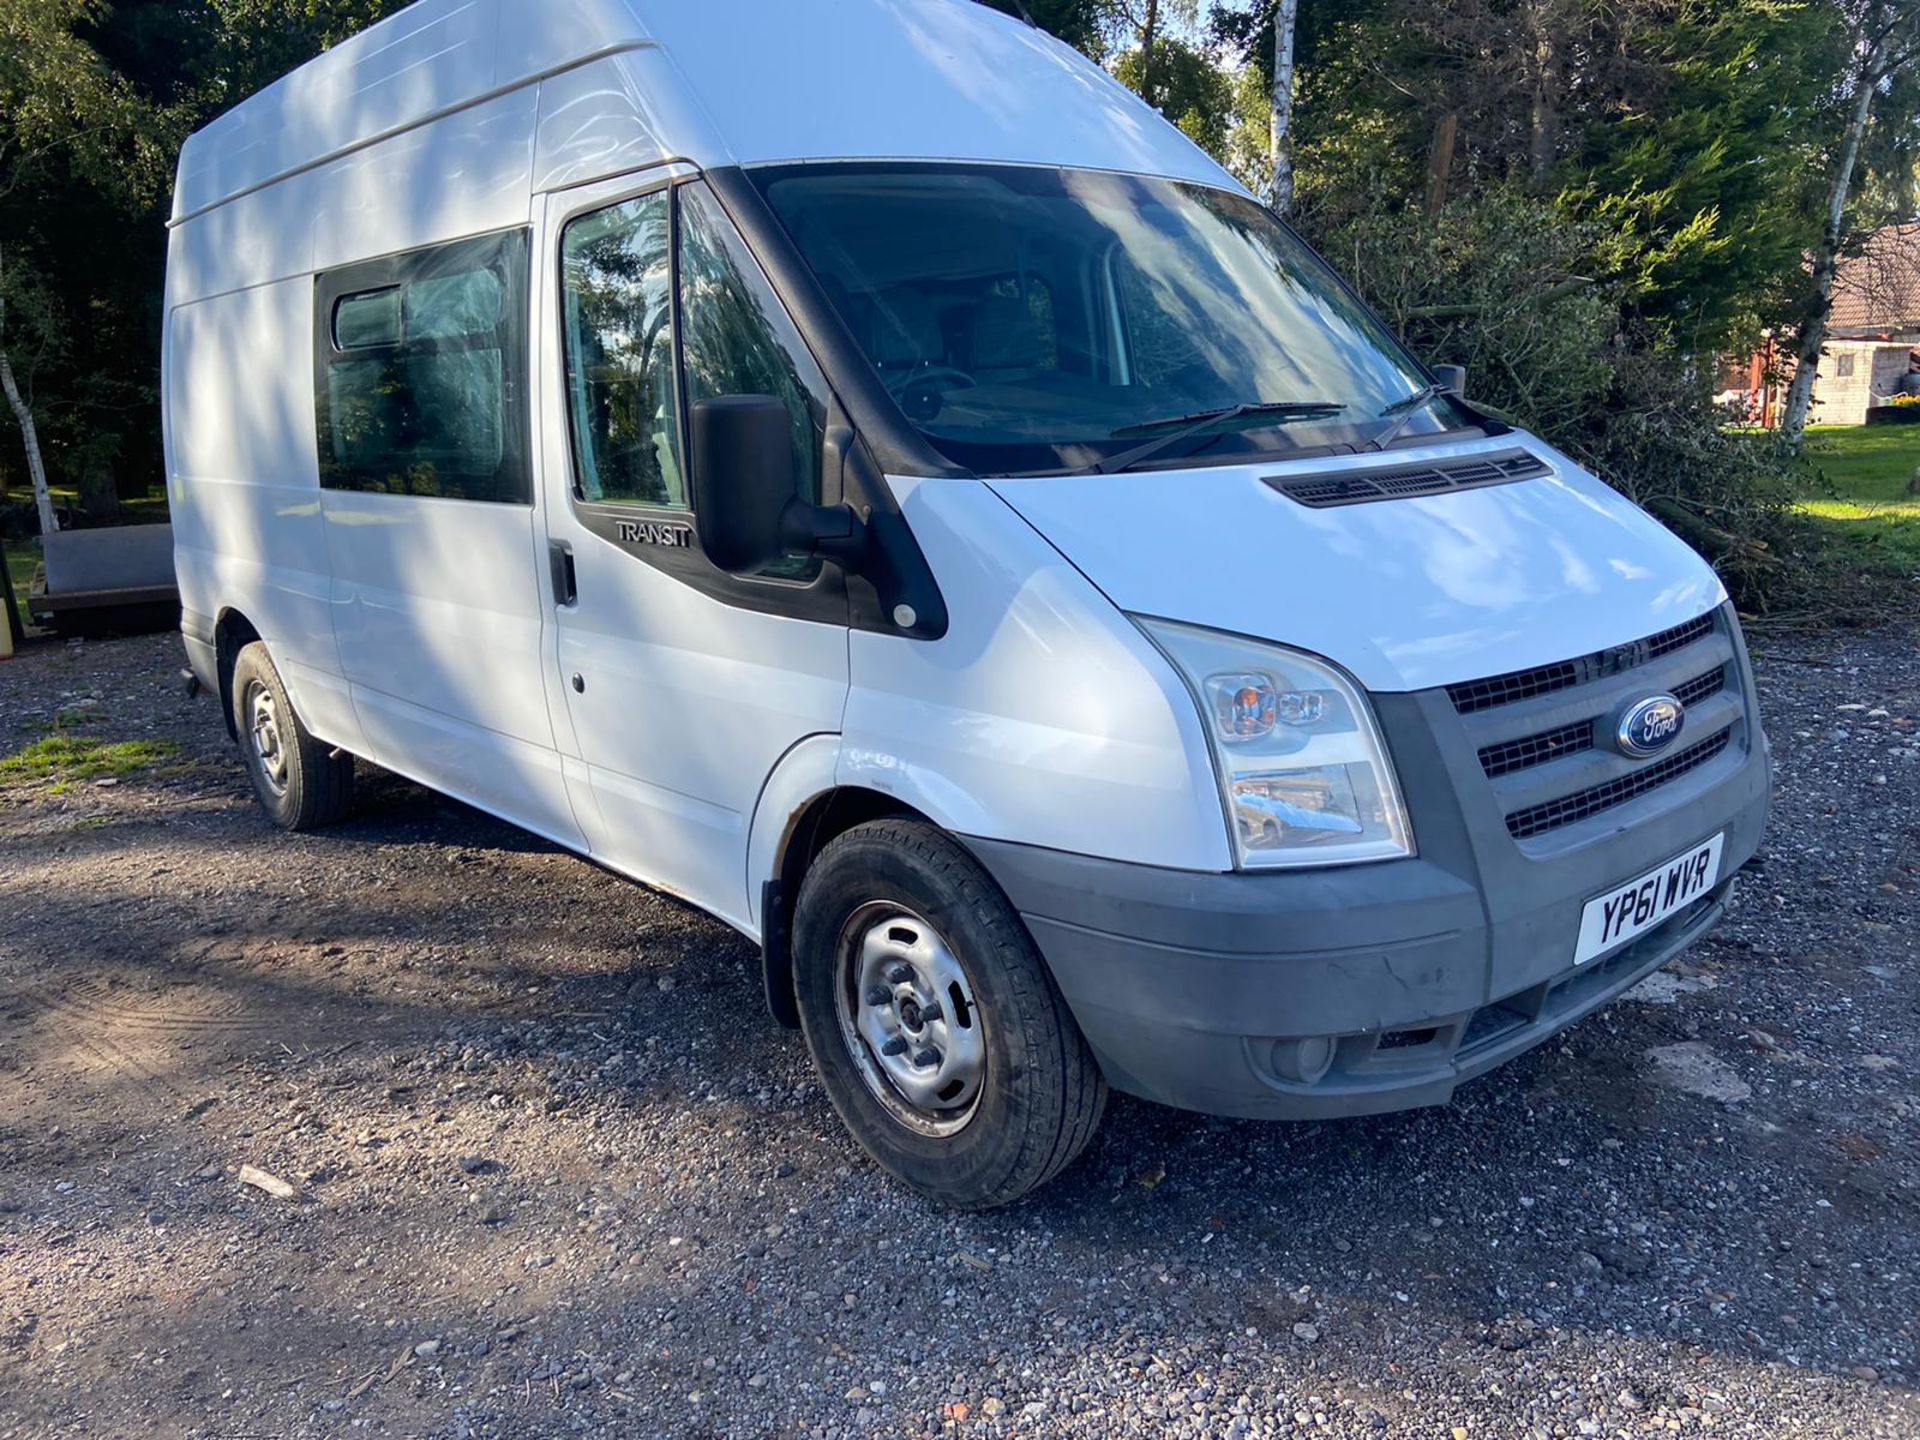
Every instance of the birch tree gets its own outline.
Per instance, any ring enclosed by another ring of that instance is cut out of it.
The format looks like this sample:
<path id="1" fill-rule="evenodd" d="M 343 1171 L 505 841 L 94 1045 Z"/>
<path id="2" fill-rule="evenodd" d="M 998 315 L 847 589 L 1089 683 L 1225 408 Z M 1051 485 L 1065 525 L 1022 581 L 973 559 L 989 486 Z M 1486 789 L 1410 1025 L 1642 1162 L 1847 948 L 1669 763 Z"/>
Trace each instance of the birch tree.
<path id="1" fill-rule="evenodd" d="M 1848 61 L 1839 89 L 1844 105 L 1845 122 L 1829 173 L 1823 231 L 1811 257 L 1809 292 L 1797 338 L 1794 373 L 1783 409 L 1780 429 L 1783 446 L 1797 453 L 1802 443 L 1829 324 L 1839 258 L 1848 237 L 1848 219 L 1861 168 L 1861 157 L 1877 107 L 1920 59 L 1920 5 L 1913 0 L 1833 0 L 1844 31 Z"/>
<path id="2" fill-rule="evenodd" d="M 0 244 L 0 387 L 12 411 L 21 434 L 42 536 L 54 534 L 59 527 L 32 408 L 23 393 L 11 358 L 8 330 L 8 314 L 9 284 L 5 248 Z"/>
<path id="3" fill-rule="evenodd" d="M 1270 145 L 1272 174 L 1270 200 L 1275 211 L 1284 216 L 1292 208 L 1294 193 L 1294 172 L 1292 126 L 1295 38 L 1300 0 L 1278 0 L 1275 15 L 1275 37 L 1270 129 Z"/>

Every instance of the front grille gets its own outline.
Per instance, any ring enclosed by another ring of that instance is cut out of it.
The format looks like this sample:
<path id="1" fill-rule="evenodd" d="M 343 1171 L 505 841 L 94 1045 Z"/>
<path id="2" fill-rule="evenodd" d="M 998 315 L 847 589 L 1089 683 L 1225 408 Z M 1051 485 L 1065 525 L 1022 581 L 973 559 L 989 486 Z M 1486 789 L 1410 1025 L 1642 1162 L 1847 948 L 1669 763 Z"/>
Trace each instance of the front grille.
<path id="1" fill-rule="evenodd" d="M 1593 748 L 1596 743 L 1596 721 L 1585 720 L 1479 748 L 1478 758 L 1484 773 L 1490 778 L 1497 778 Z M 1686 707 L 1691 707 L 1724 690 L 1727 682 L 1727 666 L 1721 665 L 1676 687 L 1672 693 Z"/>
<path id="2" fill-rule="evenodd" d="M 1488 778 L 1495 778 L 1592 747 L 1594 742 L 1594 721 L 1584 721 L 1539 734 L 1482 748 L 1477 755 Z"/>
<path id="3" fill-rule="evenodd" d="M 1551 467 L 1528 452 L 1512 451 L 1418 464 L 1407 464 L 1363 470 L 1267 478 L 1265 483 L 1296 502 L 1314 508 L 1328 508 L 1395 499 L 1420 497 L 1511 483 L 1553 474 Z"/>
<path id="4" fill-rule="evenodd" d="M 1714 695 L 1720 693 L 1726 688 L 1727 672 L 1724 665 L 1675 688 L 1674 695 L 1684 706 L 1691 707 Z"/>
<path id="5" fill-rule="evenodd" d="M 1713 633 L 1717 627 L 1716 615 L 1711 612 L 1694 620 L 1642 640 L 1567 661 L 1448 686 L 1448 694 L 1459 714 L 1470 714 L 1510 704 L 1602 679 L 1649 663 L 1691 645 Z"/>
<path id="6" fill-rule="evenodd" d="M 1576 822 L 1636 798 L 1713 760 L 1731 743 L 1731 731 L 1722 731 L 1675 755 L 1605 783 L 1514 812 L 1507 817 L 1507 828 L 1514 839 L 1524 839 Z"/>
<path id="7" fill-rule="evenodd" d="M 1465 745 L 1460 758 L 1476 760 L 1511 837 L 1532 853 L 1564 847 L 1540 838 L 1653 792 L 1747 743 L 1748 717 L 1738 665 L 1738 634 L 1729 609 L 1724 608 L 1638 640 L 1551 664 L 1450 685 L 1438 709 L 1459 726 Z M 1643 760 L 1622 754 L 1611 736 L 1619 717 L 1637 701 L 1664 694 L 1677 698 L 1687 710 L 1685 729 L 1665 753 Z"/>

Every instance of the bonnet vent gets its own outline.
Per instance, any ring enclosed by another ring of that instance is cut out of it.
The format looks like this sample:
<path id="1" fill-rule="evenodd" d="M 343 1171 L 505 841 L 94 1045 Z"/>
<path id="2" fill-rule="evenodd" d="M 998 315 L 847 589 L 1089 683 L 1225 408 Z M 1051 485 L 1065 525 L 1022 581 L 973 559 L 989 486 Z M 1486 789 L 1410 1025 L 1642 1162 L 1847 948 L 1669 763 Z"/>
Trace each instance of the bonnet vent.
<path id="1" fill-rule="evenodd" d="M 1478 454 L 1447 461 L 1400 465 L 1366 470 L 1347 470 L 1265 478 L 1265 483 L 1298 503 L 1315 508 L 1328 508 L 1403 498 L 1420 497 L 1522 481 L 1553 474 L 1551 467 L 1528 452 L 1516 450 L 1489 454 Z"/>

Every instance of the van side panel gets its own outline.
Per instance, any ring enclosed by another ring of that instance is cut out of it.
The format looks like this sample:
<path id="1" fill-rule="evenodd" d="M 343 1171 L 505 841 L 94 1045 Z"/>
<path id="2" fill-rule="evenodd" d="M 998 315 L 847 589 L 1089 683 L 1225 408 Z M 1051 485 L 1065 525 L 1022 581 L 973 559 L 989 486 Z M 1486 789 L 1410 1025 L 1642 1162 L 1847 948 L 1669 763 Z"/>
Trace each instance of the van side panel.
<path id="1" fill-rule="evenodd" d="M 306 356 L 311 347 L 311 285 L 304 278 L 239 290 L 174 309 L 168 318 L 166 404 L 170 437 L 169 496 L 183 606 L 212 620 L 230 608 L 242 612 L 268 642 L 302 716 L 317 735 L 350 748 L 359 741 L 358 728 L 342 682 L 329 609 L 329 580 L 314 444 L 310 367 L 286 364 L 286 356 Z"/>
<path id="2" fill-rule="evenodd" d="M 313 270 L 319 272 L 358 261 L 529 223 L 533 135 L 539 106 L 538 87 L 528 87 L 342 157 L 317 172 L 311 222 Z"/>
<path id="3" fill-rule="evenodd" d="M 312 218 L 321 198 L 316 175 L 299 176 L 203 215 L 173 230 L 166 287 L 169 306 L 175 306 L 312 272 Z"/>
<path id="4" fill-rule="evenodd" d="M 1224 810 L 1195 702 L 1165 660 L 1107 599 L 986 485 L 970 480 L 892 480 L 892 485 L 949 603 L 950 629 L 932 643 L 859 630 L 851 632 L 851 683 L 837 781 L 894 796 L 955 833 L 1183 870 L 1223 871 L 1232 868 Z"/>

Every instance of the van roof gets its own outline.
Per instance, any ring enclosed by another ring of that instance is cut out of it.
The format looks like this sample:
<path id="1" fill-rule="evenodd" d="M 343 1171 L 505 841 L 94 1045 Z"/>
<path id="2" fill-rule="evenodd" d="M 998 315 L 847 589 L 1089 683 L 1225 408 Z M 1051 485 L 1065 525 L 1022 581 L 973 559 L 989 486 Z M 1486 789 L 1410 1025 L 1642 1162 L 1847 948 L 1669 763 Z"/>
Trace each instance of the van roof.
<path id="1" fill-rule="evenodd" d="M 612 85 L 595 103 L 638 111 L 677 142 L 675 151 L 702 166 L 814 159 L 942 159 L 1070 165 L 1234 184 L 1210 159 L 1100 68 L 1049 35 L 973 0 L 421 0 L 259 92 L 197 133 L 183 149 L 174 199 L 173 223 L 437 118 L 602 59 L 642 50 L 661 50 L 686 94 L 639 96 Z"/>

